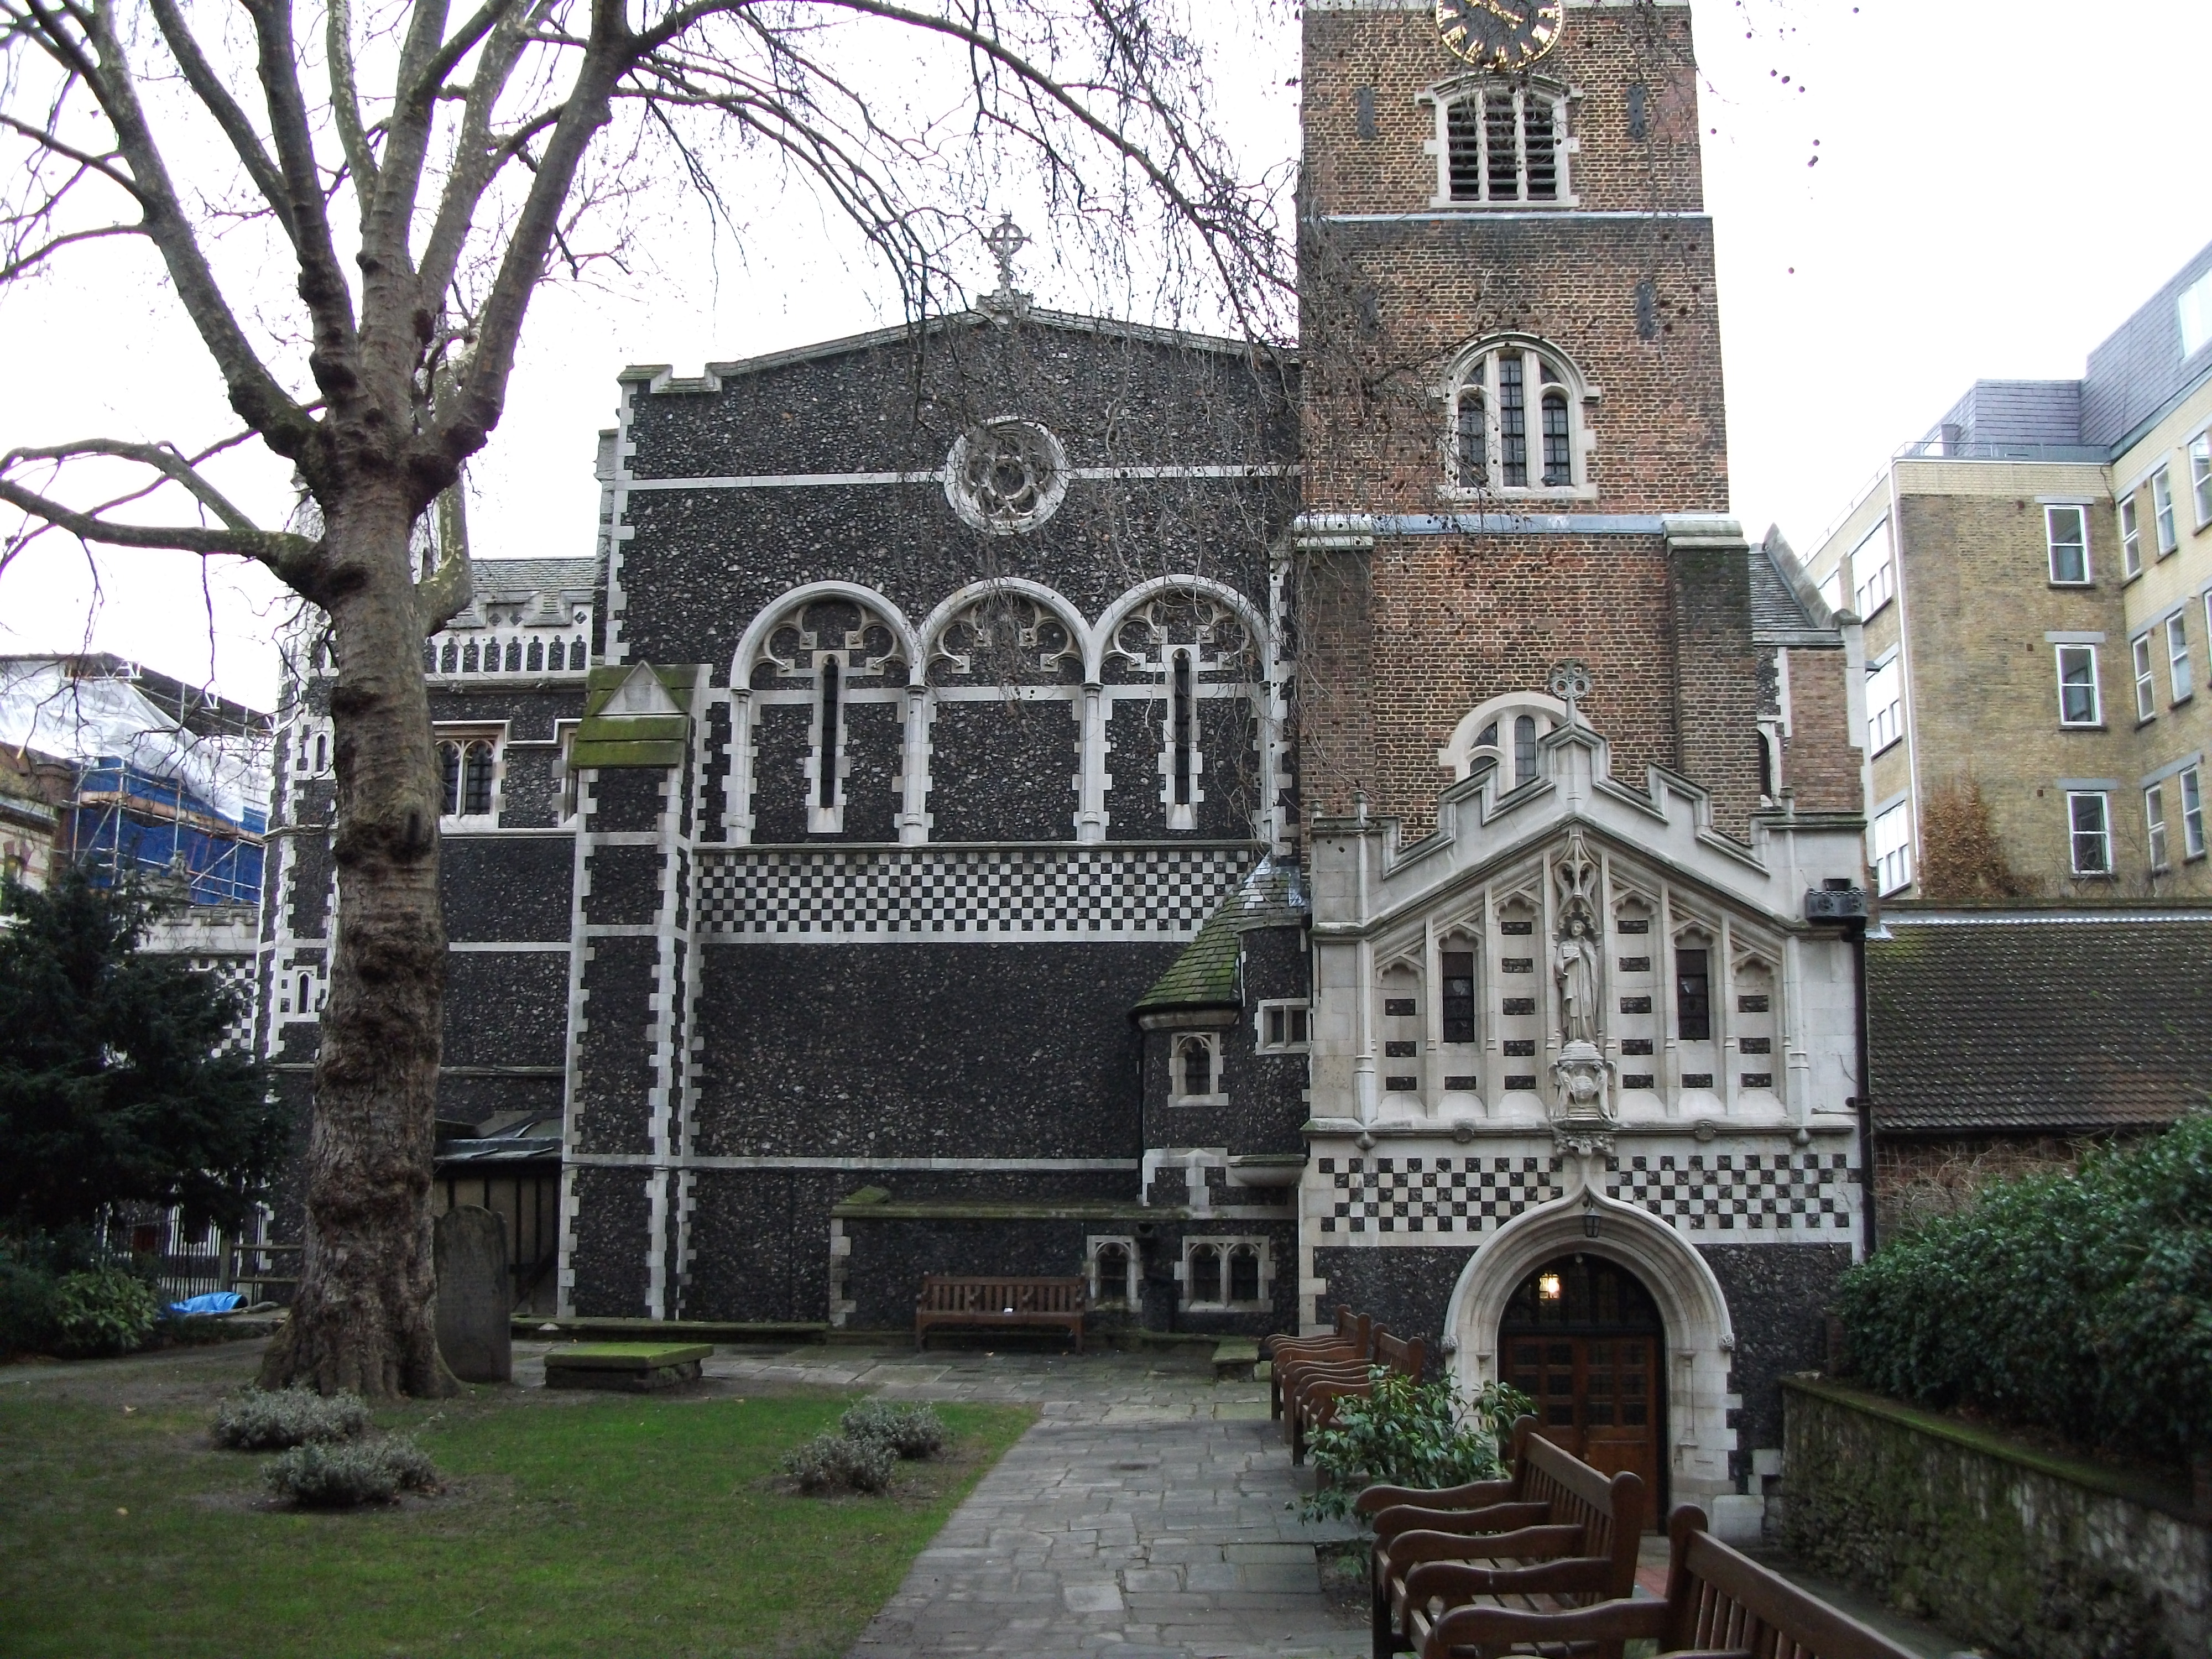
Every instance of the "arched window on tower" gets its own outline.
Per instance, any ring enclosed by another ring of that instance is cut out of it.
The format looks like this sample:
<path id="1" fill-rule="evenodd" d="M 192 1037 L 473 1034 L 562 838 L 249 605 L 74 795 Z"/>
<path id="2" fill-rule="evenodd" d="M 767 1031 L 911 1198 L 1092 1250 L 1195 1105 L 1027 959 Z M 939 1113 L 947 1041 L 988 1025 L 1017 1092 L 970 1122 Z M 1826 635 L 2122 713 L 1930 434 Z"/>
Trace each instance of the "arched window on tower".
<path id="1" fill-rule="evenodd" d="M 817 806 L 824 813 L 834 811 L 839 803 L 838 780 L 841 725 L 839 702 L 841 665 L 835 658 L 824 661 L 819 672 L 820 689 L 818 718 Z"/>
<path id="2" fill-rule="evenodd" d="M 1171 696 L 1172 787 L 1170 829 L 1188 829 L 1194 827 L 1192 764 L 1194 737 L 1194 715 L 1190 654 L 1186 651 L 1177 651 L 1173 659 Z"/>
<path id="3" fill-rule="evenodd" d="M 1591 400 L 1577 372 L 1563 355 L 1529 342 L 1510 340 L 1484 343 L 1463 356 L 1454 375 L 1449 395 L 1449 489 L 1462 492 L 1593 495 L 1586 483 L 1588 441 L 1576 416 L 1576 404 Z"/>

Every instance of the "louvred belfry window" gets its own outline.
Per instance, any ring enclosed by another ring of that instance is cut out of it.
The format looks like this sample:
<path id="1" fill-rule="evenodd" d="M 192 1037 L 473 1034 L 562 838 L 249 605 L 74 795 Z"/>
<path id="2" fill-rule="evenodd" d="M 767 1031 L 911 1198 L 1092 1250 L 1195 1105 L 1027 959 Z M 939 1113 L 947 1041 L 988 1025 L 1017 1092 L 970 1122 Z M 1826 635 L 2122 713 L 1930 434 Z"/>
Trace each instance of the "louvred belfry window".
<path id="1" fill-rule="evenodd" d="M 1451 203 L 1556 204 L 1565 200 L 1564 96 L 1537 84 L 1485 86 L 1462 94 L 1444 105 L 1442 140 L 1444 199 Z"/>

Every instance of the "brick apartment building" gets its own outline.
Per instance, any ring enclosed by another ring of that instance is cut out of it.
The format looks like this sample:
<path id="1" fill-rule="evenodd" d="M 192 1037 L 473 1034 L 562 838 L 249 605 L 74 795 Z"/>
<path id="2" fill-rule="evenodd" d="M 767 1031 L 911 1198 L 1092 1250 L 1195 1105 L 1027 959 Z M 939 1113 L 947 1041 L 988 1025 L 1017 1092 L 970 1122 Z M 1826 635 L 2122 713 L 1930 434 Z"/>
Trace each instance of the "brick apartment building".
<path id="1" fill-rule="evenodd" d="M 2124 897 L 2212 896 L 2203 794 L 2212 632 L 2212 247 L 2208 246 L 2094 351 L 2078 381 L 1978 381 L 1925 437 L 1904 447 L 1806 561 L 1827 603 L 1862 618 L 1868 667 L 1869 861 L 1884 895 L 1927 896 L 1923 867 L 1951 850 L 1937 843 L 1975 827 L 1958 797 L 1977 786 L 2014 895 L 2096 903 Z M 2007 896 L 2003 882 L 1936 897 Z"/>

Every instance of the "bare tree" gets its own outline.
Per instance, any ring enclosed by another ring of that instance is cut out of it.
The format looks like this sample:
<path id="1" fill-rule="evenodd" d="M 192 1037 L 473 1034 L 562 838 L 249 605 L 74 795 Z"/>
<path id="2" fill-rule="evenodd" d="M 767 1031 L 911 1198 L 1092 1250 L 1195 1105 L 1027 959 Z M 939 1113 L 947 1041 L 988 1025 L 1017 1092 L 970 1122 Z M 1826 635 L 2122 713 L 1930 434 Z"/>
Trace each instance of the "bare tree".
<path id="1" fill-rule="evenodd" d="M 1141 237 L 1170 284 L 1201 281 L 1256 337 L 1274 331 L 1288 292 L 1268 185 L 1245 184 L 1207 118 L 1205 69 L 1173 0 L 491 0 L 457 21 L 443 0 L 381 0 L 355 18 L 347 0 L 327 0 L 302 22 L 290 0 L 0 1 L 0 282 L 149 244 L 244 430 L 167 444 L 82 438 L 0 457 L 0 497 L 23 516 L 0 562 L 49 530 L 100 544 L 256 559 L 329 617 L 335 666 L 337 946 L 314 1078 L 306 1267 L 289 1328 L 265 1362 L 263 1382 L 432 1395 L 452 1389 L 433 1338 L 428 1203 L 446 951 L 438 894 L 439 808 L 421 644 L 471 601 L 465 545 L 448 537 L 428 559 L 410 556 L 410 534 L 496 428 L 533 293 L 620 251 L 654 189 L 690 190 L 726 219 L 735 185 L 769 173 L 794 178 L 852 223 L 894 272 L 908 315 L 926 315 L 951 289 L 944 257 L 1003 169 L 1042 183 L 1062 231 L 1108 254 Z M 258 525 L 210 476 L 211 459 L 254 441 L 290 465 L 309 505 L 285 527 Z M 932 88 L 951 87 L 945 109 L 916 111 Z"/>

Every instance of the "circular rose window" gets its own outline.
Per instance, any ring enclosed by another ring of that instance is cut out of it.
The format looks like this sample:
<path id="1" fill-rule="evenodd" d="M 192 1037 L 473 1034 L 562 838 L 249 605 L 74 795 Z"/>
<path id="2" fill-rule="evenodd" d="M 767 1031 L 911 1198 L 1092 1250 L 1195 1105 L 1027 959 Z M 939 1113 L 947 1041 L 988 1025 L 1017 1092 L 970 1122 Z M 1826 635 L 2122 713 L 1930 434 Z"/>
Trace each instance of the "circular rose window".
<path id="1" fill-rule="evenodd" d="M 1067 459 L 1060 443 L 1048 430 L 1033 422 L 1000 418 L 973 428 L 955 442 L 945 469 L 948 501 L 962 520 L 975 528 L 996 534 L 1014 534 L 1030 530 L 1048 520 L 1061 504 L 1068 482 Z"/>

